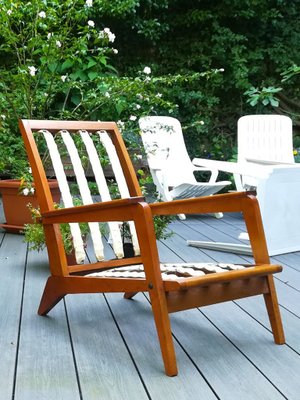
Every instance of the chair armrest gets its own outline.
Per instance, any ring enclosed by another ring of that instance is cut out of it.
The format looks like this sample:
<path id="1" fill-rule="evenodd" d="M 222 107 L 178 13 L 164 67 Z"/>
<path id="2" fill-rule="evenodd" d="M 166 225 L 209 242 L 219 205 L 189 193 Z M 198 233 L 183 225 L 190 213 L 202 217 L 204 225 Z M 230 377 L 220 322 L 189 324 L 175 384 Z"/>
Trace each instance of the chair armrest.
<path id="1" fill-rule="evenodd" d="M 177 200 L 171 202 L 159 203 L 153 203 L 149 205 L 153 215 L 168 215 L 184 213 L 185 214 L 206 213 L 229 212 L 242 212 L 244 217 L 251 245 L 254 258 L 257 264 L 262 263 L 270 264 L 264 231 L 258 202 L 254 192 L 237 192 L 233 193 L 223 194 L 191 199 Z"/>
<path id="2" fill-rule="evenodd" d="M 194 165 L 213 169 L 217 169 L 221 171 L 240 174 L 241 169 L 242 165 L 238 163 L 234 162 L 223 161 L 207 159 L 198 158 L 194 158 L 192 161 Z"/>
<path id="3" fill-rule="evenodd" d="M 185 214 L 227 212 L 240 212 L 245 210 L 245 203 L 252 202 L 257 203 L 256 192 L 240 192 L 221 194 L 210 196 L 180 200 L 176 200 L 167 202 L 149 203 L 153 215 L 168 215 L 184 213 Z"/>
<path id="4" fill-rule="evenodd" d="M 266 178 L 273 170 L 271 163 L 268 165 L 256 162 L 249 162 L 243 163 L 235 162 L 231 162 L 206 159 L 196 158 L 192 160 L 195 165 L 203 166 L 214 169 L 213 168 L 229 173 L 249 176 L 257 178 Z"/>
<path id="5" fill-rule="evenodd" d="M 289 162 L 275 161 L 271 161 L 258 159 L 250 158 L 246 158 L 247 162 L 258 164 L 265 165 L 293 165 L 296 163 Z"/>
<path id="6" fill-rule="evenodd" d="M 78 222 L 101 222 L 126 220 L 132 220 L 135 206 L 140 203 L 145 201 L 144 197 L 133 197 L 131 198 L 121 199 L 105 202 L 92 204 L 73 207 L 53 210 L 54 211 L 41 212 L 41 220 L 43 224 L 54 224 Z"/>

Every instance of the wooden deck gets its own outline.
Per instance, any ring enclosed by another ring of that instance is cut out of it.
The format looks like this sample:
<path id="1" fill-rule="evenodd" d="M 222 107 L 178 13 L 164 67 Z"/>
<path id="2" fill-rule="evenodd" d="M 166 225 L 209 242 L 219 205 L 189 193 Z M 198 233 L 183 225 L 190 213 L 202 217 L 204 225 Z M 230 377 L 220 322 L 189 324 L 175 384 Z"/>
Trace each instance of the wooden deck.
<path id="1" fill-rule="evenodd" d="M 277 346 L 273 342 L 262 296 L 174 314 L 171 317 L 179 370 L 178 377 L 169 378 L 164 375 L 161 357 L 149 303 L 144 295 L 140 294 L 132 300 L 124 300 L 120 294 L 71 295 L 61 302 L 45 317 L 39 317 L 36 312 L 48 272 L 47 253 L 28 252 L 22 236 L 1 232 L 0 237 L 1 278 L 0 283 L 0 400 L 61 400 L 92 399 L 141 400 L 145 399 L 162 400 L 196 400 L 259 400 L 300 400 L 300 252 L 274 257 L 273 262 L 284 264 L 284 272 L 276 276 L 276 281 L 287 341 L 285 346 Z M 186 239 L 206 239 L 235 242 L 243 227 L 243 220 L 237 215 L 229 215 L 220 220 L 209 217 L 192 217 L 183 222 L 177 221 L 171 224 L 174 236 L 158 244 L 162 261 L 208 261 L 241 262 L 250 261 L 249 257 L 187 247 Z"/>

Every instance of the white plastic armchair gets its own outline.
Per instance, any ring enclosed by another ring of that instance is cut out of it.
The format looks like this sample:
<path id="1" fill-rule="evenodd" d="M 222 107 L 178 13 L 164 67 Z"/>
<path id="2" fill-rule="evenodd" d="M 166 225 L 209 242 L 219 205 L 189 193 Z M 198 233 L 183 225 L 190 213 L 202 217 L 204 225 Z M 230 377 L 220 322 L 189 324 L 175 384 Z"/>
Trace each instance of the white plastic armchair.
<path id="1" fill-rule="evenodd" d="M 153 180 L 159 194 L 164 201 L 170 201 L 176 199 L 180 199 L 198 197 L 210 195 L 220 191 L 224 187 L 232 183 L 229 181 L 224 181 L 216 182 L 218 171 L 213 167 L 198 167 L 193 164 L 187 152 L 180 123 L 177 119 L 171 117 L 159 116 L 150 116 L 139 119 L 139 124 L 141 131 L 141 135 L 146 154 L 149 167 Z M 208 182 L 197 182 L 194 173 L 196 171 L 207 171 L 211 174 Z M 185 219 L 185 217 L 182 213 L 178 218 Z M 222 213 L 217 213 L 215 217 L 221 217 Z"/>
<path id="2" fill-rule="evenodd" d="M 281 164 L 294 164 L 292 122 L 290 118 L 286 116 L 276 115 L 249 115 L 239 118 L 237 126 L 237 163 L 197 158 L 193 159 L 193 163 L 198 166 L 210 168 L 224 172 L 233 173 L 236 187 L 238 191 L 246 190 L 257 187 L 257 183 L 261 175 L 265 175 L 264 167 Z"/>
<path id="3" fill-rule="evenodd" d="M 233 174 L 237 190 L 256 190 L 268 246 L 269 255 L 275 255 L 300 250 L 300 233 L 299 229 L 300 219 L 300 165 L 295 163 L 293 153 L 293 143 L 292 122 L 289 117 L 276 115 L 248 115 L 240 118 L 238 122 L 238 153 L 237 162 L 228 162 L 196 158 L 192 161 L 197 165 L 202 167 L 213 168 Z M 200 243 L 190 242 L 190 244 L 208 248 L 220 249 L 240 253 L 252 253 L 249 245 L 230 245 L 226 243 Z M 239 239 L 247 239 L 246 235 L 242 233 Z"/>

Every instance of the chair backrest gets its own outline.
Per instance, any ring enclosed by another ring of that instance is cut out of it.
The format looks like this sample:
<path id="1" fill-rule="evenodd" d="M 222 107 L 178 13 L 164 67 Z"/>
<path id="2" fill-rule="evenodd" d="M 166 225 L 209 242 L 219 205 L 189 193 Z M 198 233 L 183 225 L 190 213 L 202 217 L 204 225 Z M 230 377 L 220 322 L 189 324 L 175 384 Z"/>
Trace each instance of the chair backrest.
<path id="1" fill-rule="evenodd" d="M 139 124 L 141 131 L 141 135 L 150 169 L 162 168 L 163 172 L 163 178 L 165 183 L 169 186 L 175 186 L 184 183 L 195 183 L 196 181 L 193 172 L 194 167 L 188 155 L 183 137 L 181 126 L 179 121 L 173 117 L 157 116 L 143 117 L 139 120 Z"/>
<path id="2" fill-rule="evenodd" d="M 290 118 L 286 116 L 274 115 L 249 115 L 241 117 L 238 121 L 238 162 L 246 162 L 252 159 L 259 160 L 263 162 L 288 163 L 294 163 L 293 148 L 292 122 Z"/>
<path id="3" fill-rule="evenodd" d="M 114 174 L 121 198 L 127 198 L 131 196 L 141 196 L 139 185 L 132 165 L 125 146 L 115 123 L 110 122 L 46 121 L 24 120 L 20 122 L 21 131 L 24 139 L 33 173 L 39 203 L 42 212 L 53 210 L 54 206 L 41 157 L 35 142 L 35 137 L 46 146 L 58 182 L 64 207 L 73 207 L 74 203 L 66 176 L 66 169 L 71 167 L 63 163 L 67 155 L 70 160 L 79 189 L 81 200 L 84 205 L 92 204 L 94 201 L 86 178 L 84 165 L 90 165 L 93 172 L 96 184 L 101 201 L 111 201 L 111 196 L 103 170 L 103 165 L 110 163 Z M 73 239 L 76 258 L 78 263 L 83 262 L 85 258 L 85 253 L 79 224 L 71 223 L 70 228 Z M 99 224 L 92 221 L 89 225 L 94 249 L 97 260 L 101 262 L 104 258 L 103 246 Z M 118 222 L 108 223 L 114 251 L 118 259 L 124 257 L 120 227 Z M 131 220 L 129 227 L 136 255 L 139 254 L 139 246 L 134 225 Z"/>

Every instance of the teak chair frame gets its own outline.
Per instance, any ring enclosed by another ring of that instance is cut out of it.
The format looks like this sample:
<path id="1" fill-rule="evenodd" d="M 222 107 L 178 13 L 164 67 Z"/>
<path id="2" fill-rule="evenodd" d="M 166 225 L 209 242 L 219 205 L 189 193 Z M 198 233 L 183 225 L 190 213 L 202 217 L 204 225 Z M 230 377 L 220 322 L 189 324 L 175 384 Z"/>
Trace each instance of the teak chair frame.
<path id="1" fill-rule="evenodd" d="M 166 374 L 172 377 L 178 373 L 169 317 L 169 313 L 210 304 L 256 295 L 263 294 L 273 333 L 275 343 L 283 344 L 285 340 L 273 277 L 273 273 L 281 272 L 281 266 L 270 264 L 258 203 L 254 195 L 247 193 L 232 193 L 185 200 L 147 204 L 142 196 L 135 172 L 121 136 L 115 123 L 110 122 L 47 121 L 31 120 L 20 120 L 20 127 L 30 162 L 41 212 L 41 219 L 44 229 L 49 258 L 51 274 L 47 281 L 38 311 L 39 315 L 46 315 L 65 295 L 78 293 L 123 292 L 125 298 L 131 298 L 138 292 L 148 292 L 158 335 Z M 104 130 L 110 135 L 118 154 L 129 189 L 130 198 L 63 209 L 54 209 L 53 202 L 40 156 L 32 133 L 43 129 L 55 133 L 64 129 L 72 131 L 83 129 L 91 133 Z M 167 281 L 162 279 L 152 216 L 158 215 L 212 213 L 217 212 L 243 212 L 252 247 L 255 265 L 241 270 L 209 274 L 202 276 Z M 60 223 L 85 222 L 130 221 L 134 221 L 139 242 L 141 255 L 127 259 L 117 259 L 90 264 L 68 266 L 59 228 Z M 82 276 L 84 272 L 91 272 L 131 264 L 143 264 L 145 272 L 146 279 L 100 277 Z"/>

